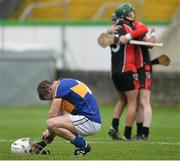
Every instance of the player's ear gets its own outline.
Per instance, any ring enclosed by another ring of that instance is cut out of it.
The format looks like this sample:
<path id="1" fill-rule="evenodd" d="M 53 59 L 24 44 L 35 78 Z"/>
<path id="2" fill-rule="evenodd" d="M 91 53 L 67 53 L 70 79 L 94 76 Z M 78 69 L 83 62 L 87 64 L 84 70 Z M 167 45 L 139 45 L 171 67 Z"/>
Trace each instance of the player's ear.
<path id="1" fill-rule="evenodd" d="M 51 85 L 48 89 L 49 93 L 52 93 L 53 91 L 53 89 Z"/>

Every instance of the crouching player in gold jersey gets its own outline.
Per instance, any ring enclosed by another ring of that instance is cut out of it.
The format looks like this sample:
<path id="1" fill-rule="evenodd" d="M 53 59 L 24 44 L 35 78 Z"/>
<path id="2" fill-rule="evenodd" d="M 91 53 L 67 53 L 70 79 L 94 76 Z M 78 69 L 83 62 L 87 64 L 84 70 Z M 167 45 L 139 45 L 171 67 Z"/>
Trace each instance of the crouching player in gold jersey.
<path id="1" fill-rule="evenodd" d="M 77 80 L 72 79 L 68 78 L 65 78 L 52 82 L 47 81 L 47 80 L 40 82 L 37 88 L 38 93 L 41 100 L 52 100 L 51 106 L 48 117 L 47 124 L 47 130 L 43 132 L 43 138 L 41 142 L 36 143 L 36 148 L 38 154 L 47 144 L 51 144 L 55 136 L 59 136 L 69 141 L 74 144 L 76 148 L 74 152 L 75 155 L 84 155 L 91 150 L 91 146 L 85 141 L 83 137 L 86 136 L 95 134 L 101 127 L 101 121 L 98 104 L 95 98 L 89 88 L 83 83 Z"/>

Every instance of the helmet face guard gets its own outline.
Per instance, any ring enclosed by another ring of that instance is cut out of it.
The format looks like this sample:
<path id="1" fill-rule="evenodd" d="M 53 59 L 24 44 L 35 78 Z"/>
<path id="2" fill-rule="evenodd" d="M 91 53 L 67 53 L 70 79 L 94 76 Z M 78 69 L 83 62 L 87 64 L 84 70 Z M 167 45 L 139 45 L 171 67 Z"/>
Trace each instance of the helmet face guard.
<path id="1" fill-rule="evenodd" d="M 112 18 L 111 19 L 114 25 L 115 23 L 116 25 L 117 18 L 115 14 L 112 14 Z"/>
<path id="2" fill-rule="evenodd" d="M 133 6 L 131 4 L 127 3 L 124 3 L 120 5 L 116 8 L 115 13 L 116 18 L 118 19 L 121 18 L 119 19 L 123 19 L 127 18 L 129 13 L 133 11 Z"/>

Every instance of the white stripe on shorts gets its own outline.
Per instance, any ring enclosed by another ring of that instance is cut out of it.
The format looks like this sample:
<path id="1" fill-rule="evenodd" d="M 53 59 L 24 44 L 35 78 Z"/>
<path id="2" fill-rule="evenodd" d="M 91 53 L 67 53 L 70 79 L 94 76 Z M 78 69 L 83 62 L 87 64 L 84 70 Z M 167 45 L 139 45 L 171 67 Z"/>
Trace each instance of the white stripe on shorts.
<path id="1" fill-rule="evenodd" d="M 87 119 L 84 115 L 84 118 L 77 120 L 76 120 L 72 122 L 74 125 L 74 126 L 78 126 L 88 121 L 88 117 Z"/>
<path id="2" fill-rule="evenodd" d="M 73 115 L 69 114 L 70 118 L 71 119 L 74 126 L 77 132 L 80 136 L 86 136 L 95 134 L 99 129 L 100 131 L 101 125 L 101 124 L 94 122 L 90 120 L 86 117 L 81 115 Z"/>

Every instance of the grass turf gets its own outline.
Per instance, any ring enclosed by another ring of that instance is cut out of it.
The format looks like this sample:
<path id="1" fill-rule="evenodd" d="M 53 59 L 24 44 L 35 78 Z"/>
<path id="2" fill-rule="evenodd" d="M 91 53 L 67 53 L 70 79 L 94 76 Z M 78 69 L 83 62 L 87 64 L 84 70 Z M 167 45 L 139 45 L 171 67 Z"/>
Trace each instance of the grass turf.
<path id="1" fill-rule="evenodd" d="M 106 134 L 110 126 L 113 109 L 112 106 L 101 107 L 100 109 L 102 118 L 102 128 L 96 135 L 87 137 L 86 140 L 90 143 L 92 147 L 91 152 L 84 156 L 73 156 L 74 146 L 61 138 L 57 137 L 53 143 L 47 147 L 51 152 L 51 156 L 39 155 L 15 155 L 11 153 L 10 148 L 11 143 L 15 140 L 21 138 L 25 137 L 29 137 L 33 140 L 40 140 L 42 131 L 45 129 L 45 125 L 48 112 L 49 108 L 48 106 L 30 106 L 28 107 L 14 107 L 10 108 L 6 107 L 0 107 L 0 160 L 166 160 L 171 160 L 180 159 L 180 108 L 170 107 L 167 108 L 163 107 L 157 107 L 153 108 L 153 118 L 152 127 L 150 130 L 150 137 L 148 141 L 114 141 Z M 124 120 L 125 112 L 121 118 L 120 127 L 120 131 L 122 135 L 124 128 Z M 133 133 L 135 134 L 136 129 L 134 126 Z"/>

